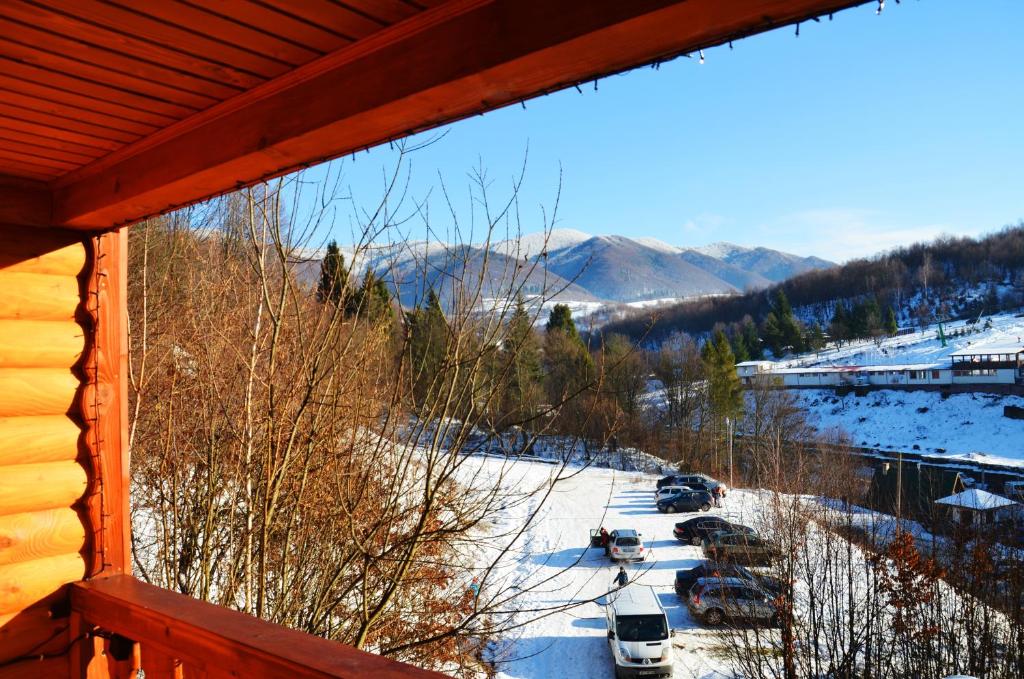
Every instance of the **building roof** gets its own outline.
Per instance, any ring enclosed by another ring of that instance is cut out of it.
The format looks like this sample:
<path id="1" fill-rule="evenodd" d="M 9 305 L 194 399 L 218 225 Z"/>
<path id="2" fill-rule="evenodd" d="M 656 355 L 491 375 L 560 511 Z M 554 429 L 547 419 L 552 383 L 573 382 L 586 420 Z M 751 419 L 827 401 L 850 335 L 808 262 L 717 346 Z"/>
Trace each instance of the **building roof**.
<path id="1" fill-rule="evenodd" d="M 1024 352 L 1024 343 L 1019 341 L 1003 340 L 994 341 L 977 344 L 972 345 L 966 348 L 955 351 L 949 355 L 953 357 L 981 355 L 984 354 L 1015 354 Z"/>
<path id="2" fill-rule="evenodd" d="M 956 494 L 936 500 L 934 503 L 966 509 L 986 511 L 1020 504 L 1012 500 L 977 488 L 971 488 Z"/>
<path id="3" fill-rule="evenodd" d="M 918 364 L 904 364 L 869 366 L 852 365 L 848 366 L 811 366 L 791 368 L 781 368 L 770 372 L 774 374 L 802 374 L 827 373 L 883 372 L 921 370 L 949 370 L 950 365 L 942 363 L 920 363 Z"/>
<path id="4" fill-rule="evenodd" d="M 736 367 L 756 367 L 776 365 L 773 361 L 763 360 L 748 360 L 736 364 Z"/>

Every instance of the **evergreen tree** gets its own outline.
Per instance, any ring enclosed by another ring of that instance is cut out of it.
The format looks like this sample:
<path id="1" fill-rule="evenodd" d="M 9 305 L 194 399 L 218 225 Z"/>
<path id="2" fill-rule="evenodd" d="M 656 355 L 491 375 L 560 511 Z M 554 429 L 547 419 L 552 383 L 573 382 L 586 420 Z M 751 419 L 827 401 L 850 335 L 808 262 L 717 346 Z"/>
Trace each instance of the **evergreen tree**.
<path id="1" fill-rule="evenodd" d="M 546 327 L 548 334 L 554 330 L 559 331 L 565 334 L 570 338 L 579 339 L 578 331 L 572 317 L 571 311 L 568 305 L 562 304 L 556 304 L 551 311 Z"/>
<path id="2" fill-rule="evenodd" d="M 336 242 L 332 240 L 328 245 L 326 254 L 321 263 L 320 277 L 317 288 L 317 298 L 322 303 L 330 301 L 336 304 L 344 304 L 348 293 L 347 287 L 348 283 L 348 273 L 345 267 L 344 258 Z"/>
<path id="3" fill-rule="evenodd" d="M 590 353 L 580 337 L 567 305 L 557 304 L 550 313 L 544 345 L 544 352 L 549 400 L 552 404 L 560 403 L 566 396 L 578 393 L 595 378 L 595 367 Z"/>
<path id="4" fill-rule="evenodd" d="M 893 336 L 898 332 L 898 326 L 895 311 L 890 305 L 887 309 L 885 324 L 885 330 L 886 334 Z"/>
<path id="5" fill-rule="evenodd" d="M 817 321 L 812 326 L 807 339 L 808 348 L 813 351 L 819 351 L 826 345 L 826 339 L 822 327 Z"/>
<path id="6" fill-rule="evenodd" d="M 783 356 L 784 339 L 781 327 L 775 311 L 770 311 L 767 315 L 762 326 L 761 334 L 764 339 L 765 344 L 775 357 Z"/>
<path id="7" fill-rule="evenodd" d="M 751 360 L 747 350 L 744 336 L 739 330 L 730 336 L 729 340 L 736 362 L 738 363 Z"/>
<path id="8" fill-rule="evenodd" d="M 832 320 L 830 326 L 830 334 L 835 341 L 844 341 L 851 338 L 849 323 L 848 312 L 844 302 L 840 301 L 835 304 Z"/>
<path id="9" fill-rule="evenodd" d="M 359 316 L 372 322 L 376 322 L 393 319 L 394 313 L 391 303 L 391 297 L 390 292 L 384 280 L 376 276 L 372 269 L 368 269 L 363 279 L 362 285 L 347 298 L 345 306 L 347 316 Z"/>
<path id="10" fill-rule="evenodd" d="M 508 321 L 506 335 L 499 355 L 503 365 L 508 367 L 509 371 L 508 385 L 505 394 L 503 408 L 504 412 L 515 421 L 521 421 L 534 415 L 542 397 L 542 383 L 544 376 L 539 340 L 532 324 L 532 320 L 525 307 L 523 299 L 519 296 L 514 310 Z"/>
<path id="11" fill-rule="evenodd" d="M 745 316 L 742 322 L 742 332 L 743 342 L 748 356 L 748 360 L 762 360 L 764 356 L 757 327 L 750 316 Z"/>
<path id="12" fill-rule="evenodd" d="M 438 394 L 444 383 L 439 377 L 445 368 L 444 364 L 448 346 L 448 327 L 438 298 L 434 291 L 430 288 L 425 304 L 415 309 L 406 316 L 409 329 L 409 346 L 414 395 L 417 405 L 424 405 L 431 396 Z"/>
<path id="13" fill-rule="evenodd" d="M 714 415 L 718 418 L 736 418 L 742 411 L 743 402 L 741 384 L 735 368 L 736 362 L 728 340 L 724 333 L 720 331 L 712 339 L 705 343 L 702 353 L 707 379 L 709 401 Z"/>

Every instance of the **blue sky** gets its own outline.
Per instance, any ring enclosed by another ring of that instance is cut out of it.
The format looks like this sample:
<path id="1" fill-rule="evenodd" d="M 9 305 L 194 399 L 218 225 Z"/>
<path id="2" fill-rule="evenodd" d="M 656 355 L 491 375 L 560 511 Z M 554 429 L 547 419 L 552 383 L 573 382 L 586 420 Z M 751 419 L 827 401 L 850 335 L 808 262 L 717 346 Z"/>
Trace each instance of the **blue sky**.
<path id="1" fill-rule="evenodd" d="M 721 240 L 769 247 L 841 261 L 942 234 L 983 234 L 1024 217 L 1024 1 L 904 0 L 901 5 L 890 0 L 879 17 L 871 4 L 837 14 L 832 22 L 802 24 L 798 38 L 790 27 L 707 51 L 704 65 L 694 57 L 601 80 L 598 88 L 572 89 L 453 124 L 442 140 L 408 157 L 410 195 L 428 200 L 433 228 L 442 234 L 450 225 L 438 188 L 442 177 L 463 220 L 468 216 L 468 172 L 482 163 L 492 181 L 492 199 L 505 198 L 529 148 L 526 181 L 520 195 L 525 232 L 542 228 L 541 206 L 552 207 L 560 170 L 563 178 L 557 226 L 601 234 L 655 237 L 675 245 L 694 246 Z M 333 164 L 359 205 L 372 205 L 397 155 L 386 146 Z M 323 234 L 349 241 L 349 219 L 340 214 Z M 414 238 L 424 237 L 422 222 L 413 219 L 403 227 Z M 314 178 L 327 171 L 322 167 L 310 172 Z"/>

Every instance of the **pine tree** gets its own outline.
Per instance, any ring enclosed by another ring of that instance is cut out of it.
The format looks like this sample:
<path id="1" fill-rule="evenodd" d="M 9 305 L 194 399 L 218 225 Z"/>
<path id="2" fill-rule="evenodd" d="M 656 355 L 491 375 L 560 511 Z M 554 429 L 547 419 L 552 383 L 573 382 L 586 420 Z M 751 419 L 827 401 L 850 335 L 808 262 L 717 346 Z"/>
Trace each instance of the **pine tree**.
<path id="1" fill-rule="evenodd" d="M 502 362 L 510 370 L 503 408 L 506 414 L 516 421 L 521 421 L 534 415 L 541 399 L 542 382 L 544 375 L 539 340 L 532 326 L 532 320 L 525 307 L 523 299 L 519 296 L 514 310 L 508 321 L 506 334 L 500 354 Z"/>
<path id="2" fill-rule="evenodd" d="M 437 296 L 430 288 L 425 304 L 406 315 L 409 328 L 410 355 L 414 394 L 417 405 L 424 405 L 431 396 L 438 394 L 444 383 L 437 378 L 443 371 L 448 345 L 448 326 Z"/>
<path id="3" fill-rule="evenodd" d="M 317 291 L 317 298 L 322 303 L 330 301 L 336 304 L 344 304 L 348 293 L 348 273 L 345 267 L 344 258 L 336 242 L 332 240 L 328 245 L 325 256 L 321 263 L 321 268 Z"/>
<path id="4" fill-rule="evenodd" d="M 735 366 L 736 362 L 728 340 L 724 333 L 720 331 L 715 334 L 714 338 L 706 342 L 702 352 L 708 383 L 709 400 L 714 414 L 719 418 L 735 418 L 742 412 L 742 388 Z"/>
<path id="5" fill-rule="evenodd" d="M 767 315 L 762 326 L 761 334 L 764 339 L 765 344 L 775 357 L 779 357 L 783 355 L 784 340 L 783 333 L 775 311 L 770 311 Z"/>
<path id="6" fill-rule="evenodd" d="M 544 346 L 544 353 L 549 399 L 552 404 L 561 402 L 566 396 L 578 393 L 595 378 L 595 367 L 590 353 L 580 337 L 567 305 L 557 304 L 553 309 L 548 320 Z"/>
<path id="7" fill-rule="evenodd" d="M 548 334 L 553 330 L 562 332 L 571 338 L 579 339 L 578 331 L 572 318 L 572 314 L 568 305 L 562 304 L 556 304 L 551 311 L 546 327 Z"/>
<path id="8" fill-rule="evenodd" d="M 824 347 L 826 343 L 826 339 L 821 325 L 816 321 L 812 326 L 808 336 L 807 343 L 809 349 L 813 351 L 818 351 Z"/>
<path id="9" fill-rule="evenodd" d="M 895 311 L 890 305 L 887 310 L 885 325 L 886 335 L 895 336 L 898 330 L 898 326 Z"/>
<path id="10" fill-rule="evenodd" d="M 832 320 L 830 326 L 830 334 L 834 340 L 840 341 L 844 341 L 851 338 L 849 323 L 848 312 L 844 302 L 840 301 L 835 304 Z"/>
<path id="11" fill-rule="evenodd" d="M 745 316 L 742 322 L 742 331 L 743 341 L 749 360 L 762 360 L 764 356 L 759 335 L 757 326 L 749 316 Z"/>

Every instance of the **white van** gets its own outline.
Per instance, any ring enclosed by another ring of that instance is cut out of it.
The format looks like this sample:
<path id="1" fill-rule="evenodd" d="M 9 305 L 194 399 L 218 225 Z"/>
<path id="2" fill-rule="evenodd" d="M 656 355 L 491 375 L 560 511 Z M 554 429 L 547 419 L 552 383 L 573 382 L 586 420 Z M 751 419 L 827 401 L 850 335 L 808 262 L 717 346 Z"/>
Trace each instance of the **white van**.
<path id="1" fill-rule="evenodd" d="M 673 671 L 671 632 L 666 613 L 652 587 L 631 584 L 611 593 L 606 608 L 607 636 L 615 664 L 615 679 L 639 677 L 672 677 Z"/>

